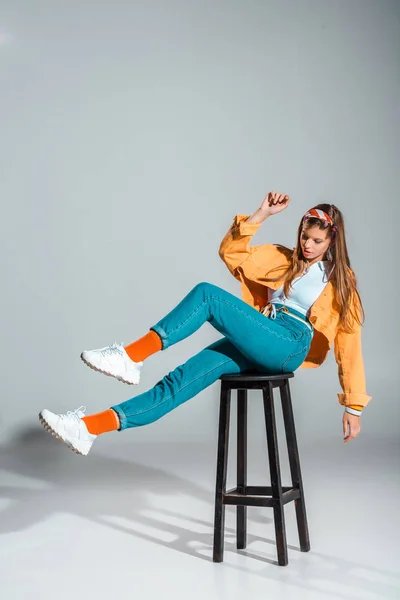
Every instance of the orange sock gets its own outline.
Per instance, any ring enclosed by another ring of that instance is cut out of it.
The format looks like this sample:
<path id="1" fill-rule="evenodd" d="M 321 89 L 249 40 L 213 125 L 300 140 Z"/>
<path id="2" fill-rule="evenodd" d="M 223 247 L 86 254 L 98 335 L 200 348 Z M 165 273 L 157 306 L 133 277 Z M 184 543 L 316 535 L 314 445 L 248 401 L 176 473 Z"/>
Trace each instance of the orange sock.
<path id="1" fill-rule="evenodd" d="M 148 333 L 138 340 L 130 344 L 124 348 L 129 357 L 135 362 L 140 362 L 147 358 L 151 355 L 162 349 L 162 342 L 159 336 L 154 330 L 150 330 Z"/>
<path id="2" fill-rule="evenodd" d="M 117 430 L 119 426 L 117 421 L 118 417 L 112 409 L 108 409 L 108 410 L 81 418 L 85 423 L 88 430 L 90 434 L 97 435 L 110 431 Z"/>

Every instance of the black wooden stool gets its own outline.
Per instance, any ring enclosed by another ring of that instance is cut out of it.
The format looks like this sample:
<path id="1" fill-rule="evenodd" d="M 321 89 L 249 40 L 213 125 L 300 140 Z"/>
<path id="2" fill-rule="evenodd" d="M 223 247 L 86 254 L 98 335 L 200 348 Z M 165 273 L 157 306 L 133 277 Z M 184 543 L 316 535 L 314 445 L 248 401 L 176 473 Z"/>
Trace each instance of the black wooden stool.
<path id="1" fill-rule="evenodd" d="M 306 552 L 310 550 L 310 545 L 304 496 L 289 383 L 294 374 L 290 373 L 271 375 L 254 372 L 248 372 L 221 376 L 220 408 L 216 481 L 213 562 L 223 561 L 225 512 L 225 505 L 237 505 L 237 527 L 236 536 L 238 549 L 244 549 L 246 545 L 246 528 L 247 506 L 273 507 L 278 560 L 279 566 L 286 566 L 288 562 L 286 535 L 284 515 L 284 505 L 294 500 L 301 551 Z M 271 486 L 247 486 L 247 392 L 249 390 L 262 389 L 267 439 Z M 288 487 L 282 486 L 279 459 L 273 393 L 275 387 L 279 386 L 287 444 L 292 486 Z M 226 491 L 230 414 L 231 389 L 237 389 L 237 486 Z"/>

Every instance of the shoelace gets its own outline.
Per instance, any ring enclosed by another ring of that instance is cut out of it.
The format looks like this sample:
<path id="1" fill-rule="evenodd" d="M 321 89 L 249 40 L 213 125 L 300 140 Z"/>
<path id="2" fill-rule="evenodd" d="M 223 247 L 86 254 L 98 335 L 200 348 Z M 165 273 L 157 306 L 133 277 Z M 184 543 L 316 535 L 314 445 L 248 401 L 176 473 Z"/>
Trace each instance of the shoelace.
<path id="1" fill-rule="evenodd" d="M 123 345 L 122 341 L 121 343 L 113 342 L 111 345 L 99 350 L 100 353 L 104 356 L 106 356 L 112 354 L 116 352 L 122 354 L 122 349 Z"/>
<path id="2" fill-rule="evenodd" d="M 86 409 L 86 406 L 82 406 L 72 411 L 67 411 L 66 415 L 60 415 L 61 418 L 65 417 L 70 418 L 72 418 L 78 421 L 81 419 L 81 418 L 78 413 L 83 412 L 81 413 L 85 413 Z"/>

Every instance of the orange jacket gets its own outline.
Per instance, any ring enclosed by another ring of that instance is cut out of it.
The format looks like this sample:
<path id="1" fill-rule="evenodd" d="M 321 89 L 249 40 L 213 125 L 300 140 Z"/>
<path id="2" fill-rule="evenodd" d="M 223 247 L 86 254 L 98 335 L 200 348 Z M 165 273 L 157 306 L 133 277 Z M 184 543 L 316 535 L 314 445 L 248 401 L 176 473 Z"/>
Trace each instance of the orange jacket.
<path id="1" fill-rule="evenodd" d="M 314 327 L 314 334 L 309 352 L 300 368 L 311 368 L 320 366 L 325 360 L 333 343 L 335 357 L 338 367 L 338 376 L 343 393 L 338 393 L 339 403 L 343 405 L 359 405 L 365 407 L 372 398 L 366 394 L 366 385 L 361 340 L 361 325 L 354 324 L 355 333 L 347 333 L 338 327 L 339 319 L 338 307 L 334 300 L 333 282 L 328 282 L 323 291 L 311 307 L 309 318 Z M 292 251 L 283 246 L 268 244 L 250 246 L 250 241 L 262 223 L 245 223 L 249 215 L 236 214 L 233 223 L 220 244 L 219 255 L 235 278 L 240 281 L 243 300 L 259 311 L 269 300 L 272 290 L 277 290 L 284 281 L 266 282 L 268 276 L 277 277 L 280 271 L 270 272 L 275 267 L 288 265 Z"/>

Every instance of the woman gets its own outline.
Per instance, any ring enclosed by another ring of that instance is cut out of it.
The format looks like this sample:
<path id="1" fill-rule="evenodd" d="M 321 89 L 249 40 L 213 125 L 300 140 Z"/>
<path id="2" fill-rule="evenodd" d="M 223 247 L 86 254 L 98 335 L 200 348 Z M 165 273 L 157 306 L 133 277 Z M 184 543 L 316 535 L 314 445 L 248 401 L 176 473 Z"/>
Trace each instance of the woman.
<path id="1" fill-rule="evenodd" d="M 335 205 L 319 204 L 304 215 L 298 227 L 296 247 L 292 250 L 280 245 L 265 244 L 251 247 L 250 242 L 263 221 L 288 207 L 290 200 L 287 195 L 270 192 L 253 215 L 236 215 L 233 223 L 221 242 L 219 254 L 229 270 L 241 284 L 242 300 L 213 284 L 203 282 L 196 285 L 178 305 L 155 325 L 140 339 L 125 347 L 115 343 L 107 347 L 82 353 L 81 358 L 91 368 L 130 384 L 138 384 L 144 360 L 158 351 L 164 350 L 195 332 L 206 321 L 212 324 L 223 336 L 168 374 L 150 390 L 97 414 L 85 416 L 85 406 L 63 414 L 55 414 L 46 409 L 40 412 L 39 419 L 46 429 L 79 454 L 87 455 L 96 436 L 106 432 L 140 426 L 153 422 L 194 396 L 225 374 L 254 370 L 273 373 L 291 372 L 300 367 L 317 367 L 323 363 L 333 343 L 342 392 L 338 394 L 339 403 L 345 406 L 342 422 L 345 442 L 357 436 L 360 430 L 360 417 L 362 410 L 372 398 L 366 394 L 364 367 L 361 346 L 361 329 L 364 312 L 347 251 L 343 215 Z"/>

